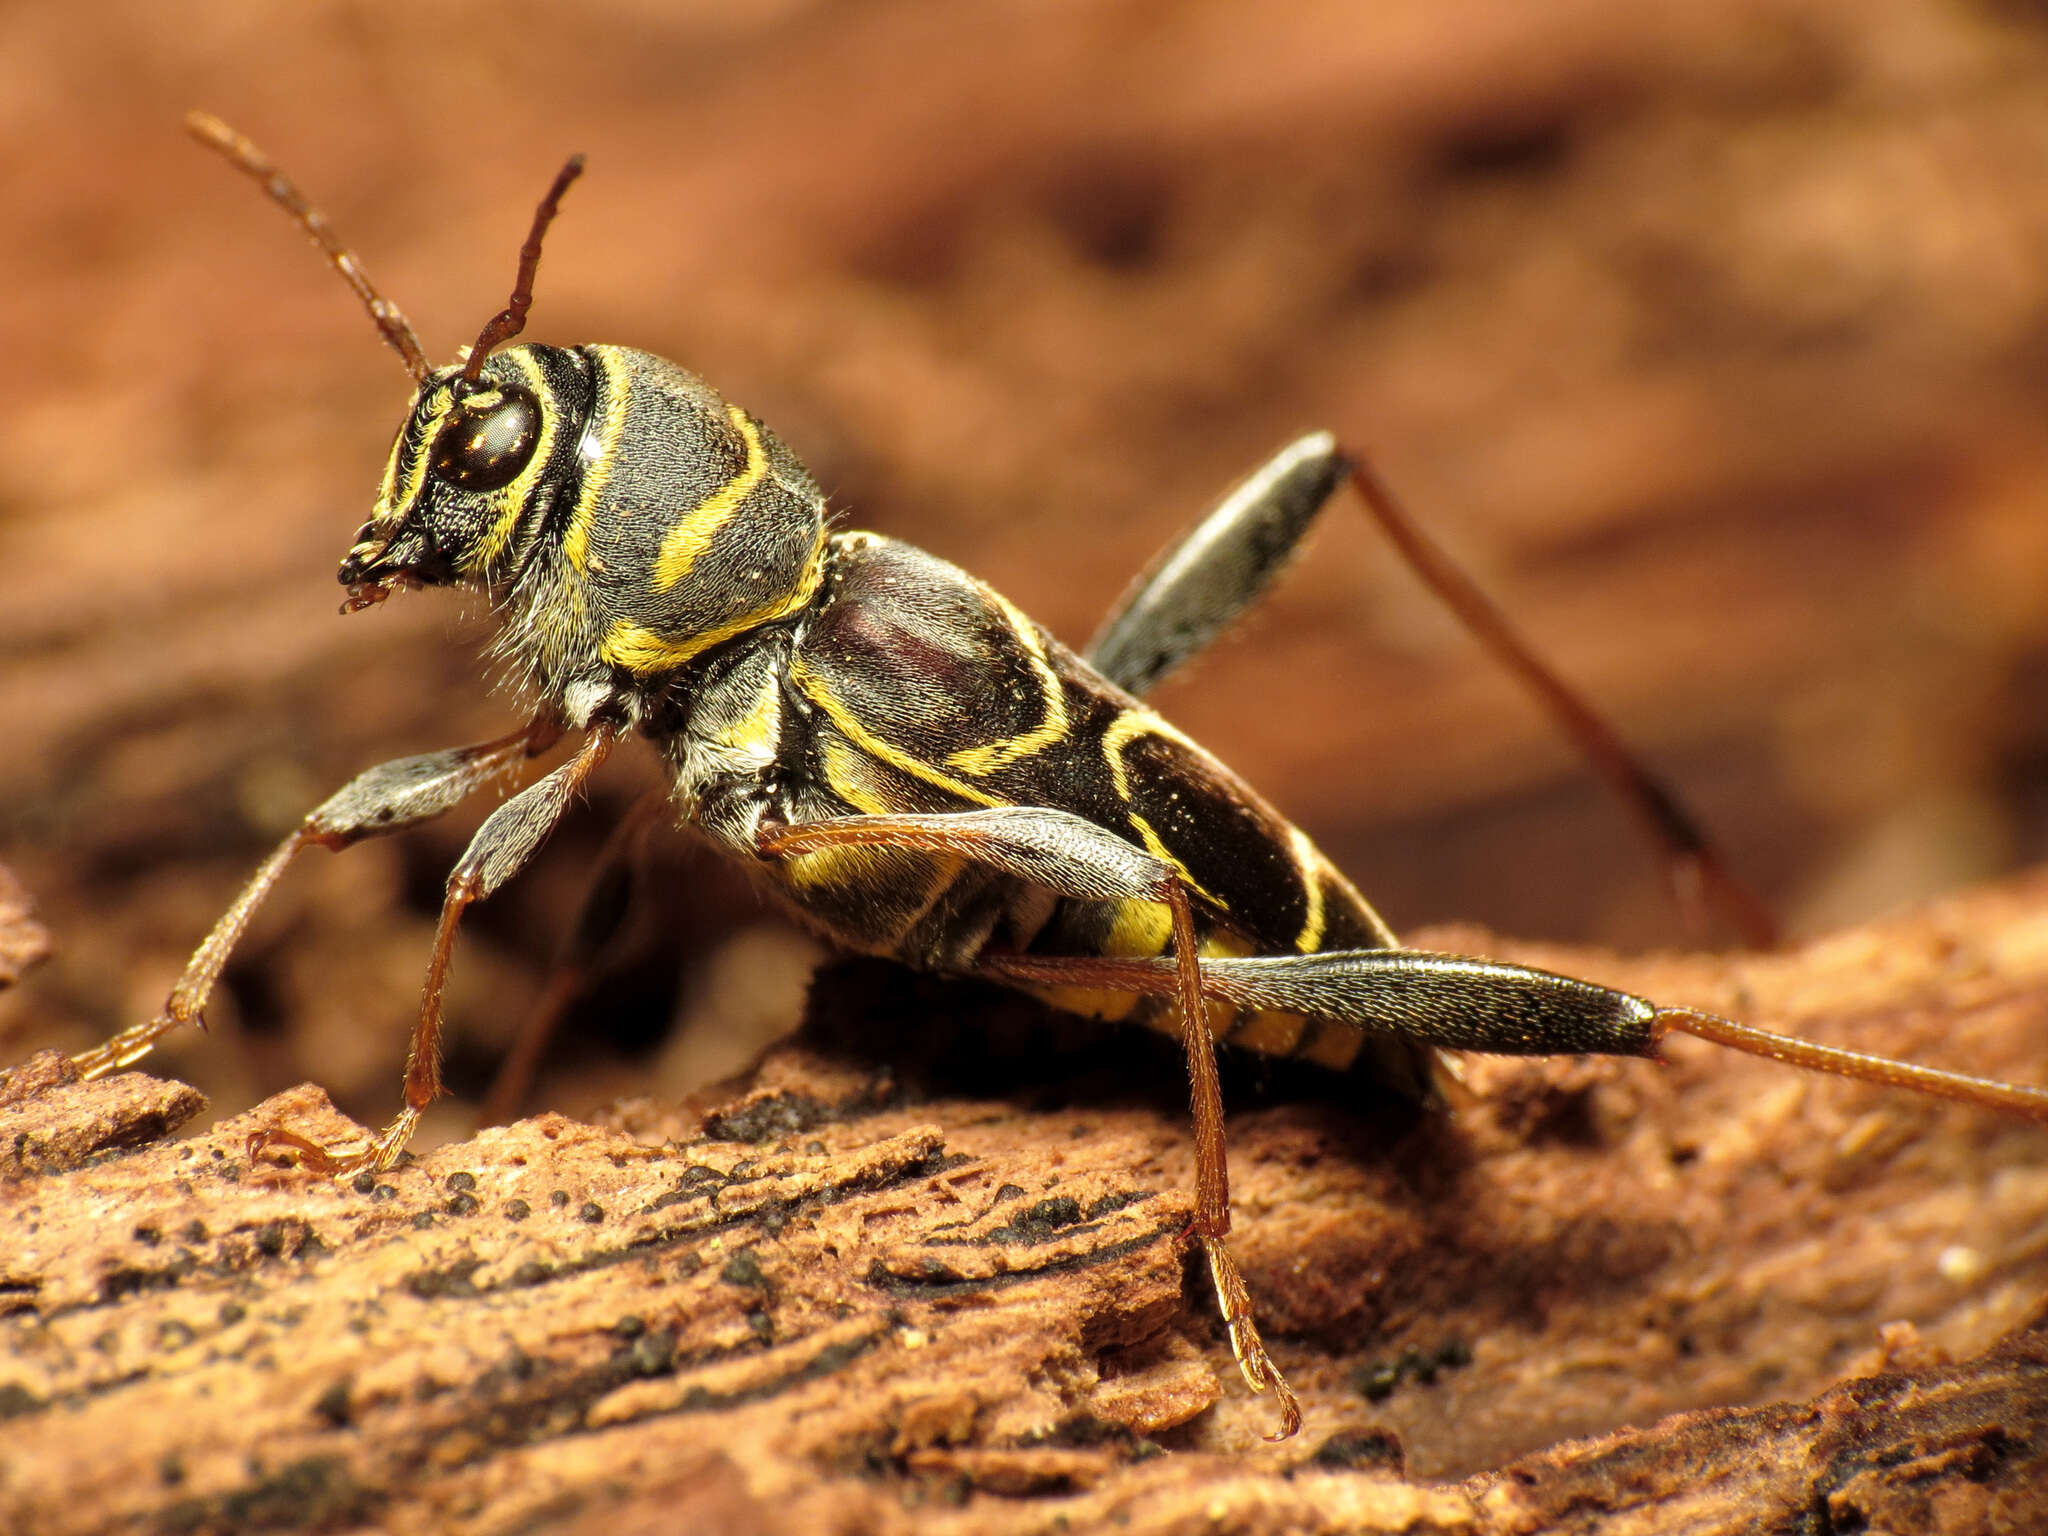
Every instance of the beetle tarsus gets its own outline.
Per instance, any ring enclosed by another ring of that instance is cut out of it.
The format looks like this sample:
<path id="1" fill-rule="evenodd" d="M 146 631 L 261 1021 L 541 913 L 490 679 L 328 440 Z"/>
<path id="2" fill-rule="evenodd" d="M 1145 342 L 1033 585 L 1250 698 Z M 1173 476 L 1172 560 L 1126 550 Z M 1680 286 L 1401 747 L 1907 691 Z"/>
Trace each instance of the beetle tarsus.
<path id="1" fill-rule="evenodd" d="M 1290 1438 L 1301 1428 L 1302 1414 L 1299 1401 L 1266 1350 L 1257 1327 L 1249 1291 L 1236 1264 L 1220 1238 L 1204 1236 L 1200 1239 L 1236 1362 L 1248 1387 L 1256 1393 L 1272 1389 L 1281 1412 L 1281 1427 L 1265 1439 L 1276 1443 Z"/>

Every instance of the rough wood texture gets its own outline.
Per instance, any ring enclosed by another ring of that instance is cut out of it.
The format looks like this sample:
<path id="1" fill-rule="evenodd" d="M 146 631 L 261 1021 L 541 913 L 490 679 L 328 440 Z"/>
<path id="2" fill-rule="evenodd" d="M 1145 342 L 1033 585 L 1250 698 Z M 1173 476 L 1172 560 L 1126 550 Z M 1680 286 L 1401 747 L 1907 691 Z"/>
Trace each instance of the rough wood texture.
<path id="1" fill-rule="evenodd" d="M 1700 1531 L 2034 1532 L 2048 1519 L 2048 1131 L 1686 1046 L 1669 1063 L 1471 1061 L 1471 1101 L 1447 1118 L 1377 1101 L 1357 1083 L 1240 1071 L 1232 1087 L 1239 1250 L 1309 1422 L 1294 1444 L 1262 1446 L 1270 1405 L 1246 1398 L 1183 1262 L 1189 1154 L 1171 1048 L 1051 1020 L 1023 1002 L 856 965 L 822 980 L 807 1033 L 705 1105 L 624 1104 L 601 1126 L 544 1116 L 438 1148 L 386 1176 L 337 1185 L 247 1163 L 247 1134 L 277 1119 L 323 1135 L 347 1130 L 318 1089 L 301 1088 L 180 1141 L 162 1133 L 199 1107 L 188 1092 L 138 1076 L 79 1086 L 44 1061 L 0 1093 L 0 1131 L 14 1158 L 1 1194 L 0 1524 L 11 1530 L 772 1531 Z M 1619 960 L 1601 953 L 1496 949 L 1831 1040 L 2038 1081 L 2048 1020 L 2048 872 L 1772 958 Z"/>

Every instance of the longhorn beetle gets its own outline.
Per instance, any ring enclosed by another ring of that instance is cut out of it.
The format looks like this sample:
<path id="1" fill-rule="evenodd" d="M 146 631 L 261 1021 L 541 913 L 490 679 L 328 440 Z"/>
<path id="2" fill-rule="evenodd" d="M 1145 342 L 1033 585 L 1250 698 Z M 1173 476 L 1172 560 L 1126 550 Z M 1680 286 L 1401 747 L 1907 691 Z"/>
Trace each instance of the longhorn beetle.
<path id="1" fill-rule="evenodd" d="M 1061 646 L 998 593 L 929 553 L 873 533 L 829 530 L 822 492 L 793 453 L 758 421 L 676 364 L 626 347 L 519 345 L 545 231 L 582 161 L 568 161 L 537 210 L 508 303 L 458 363 L 434 370 L 411 329 L 300 193 L 252 143 L 210 116 L 192 115 L 190 130 L 267 187 L 353 288 L 417 386 L 373 506 L 338 570 L 352 612 L 405 587 L 462 586 L 485 593 L 497 622 L 496 651 L 537 701 L 529 723 L 499 739 L 372 767 L 322 804 L 269 856 L 190 960 L 160 1015 L 76 1058 L 88 1078 L 134 1063 L 168 1030 L 196 1020 L 254 911 L 297 854 L 419 825 L 573 735 L 574 756 L 494 810 L 449 876 L 396 1119 L 369 1142 L 327 1146 L 280 1126 L 252 1139 L 326 1175 L 391 1166 L 437 1093 L 443 988 L 461 914 L 520 870 L 622 735 L 639 733 L 663 758 L 677 815 L 751 866 L 796 915 L 842 946 L 937 972 L 993 978 L 1081 1014 L 1151 1023 L 1182 1038 L 1190 1077 L 1198 1173 L 1194 1225 L 1246 1383 L 1278 1395 L 1282 1439 L 1299 1428 L 1299 1405 L 1260 1343 L 1248 1291 L 1230 1254 L 1227 1173 L 1214 1040 L 1345 1068 L 1370 1044 L 1383 1071 L 1424 1092 L 1439 1051 L 1652 1055 L 1674 1029 L 1801 1066 L 2048 1119 L 2048 1093 L 1820 1046 L 1542 971 L 1476 958 L 1408 951 L 1341 873 L 1243 781 L 1136 697 L 1209 640 L 1263 588 L 1333 490 L 1348 480 L 1473 624 L 1537 684 L 1705 883 L 1727 887 L 1700 838 L 1575 701 L 1508 641 L 1495 613 L 1407 525 L 1379 480 L 1320 433 L 1282 450 L 1151 566 L 1081 657 Z"/>

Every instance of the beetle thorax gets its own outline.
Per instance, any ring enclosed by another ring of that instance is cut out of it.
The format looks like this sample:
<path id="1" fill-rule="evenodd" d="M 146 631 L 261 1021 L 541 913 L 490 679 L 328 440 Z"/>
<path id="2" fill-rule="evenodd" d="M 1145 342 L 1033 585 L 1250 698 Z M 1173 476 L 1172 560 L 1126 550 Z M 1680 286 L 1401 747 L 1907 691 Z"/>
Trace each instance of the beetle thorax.
<path id="1" fill-rule="evenodd" d="M 375 508 L 340 571 L 361 601 L 375 601 L 389 585 L 462 583 L 488 590 L 504 624 L 499 650 L 544 698 L 600 683 L 642 688 L 674 673 L 714 646 L 801 609 L 817 589 L 824 534 L 823 496 L 796 458 L 760 424 L 686 370 L 645 352 L 605 346 L 562 349 L 519 345 L 493 356 L 472 384 L 450 369 L 424 384 L 393 448 Z"/>

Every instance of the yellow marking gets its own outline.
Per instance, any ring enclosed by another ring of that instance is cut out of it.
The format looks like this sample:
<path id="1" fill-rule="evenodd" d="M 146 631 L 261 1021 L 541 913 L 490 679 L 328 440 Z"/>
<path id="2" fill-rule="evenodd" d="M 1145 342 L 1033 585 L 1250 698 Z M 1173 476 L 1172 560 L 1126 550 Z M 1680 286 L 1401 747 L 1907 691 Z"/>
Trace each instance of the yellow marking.
<path id="1" fill-rule="evenodd" d="M 1184 863 L 1171 851 L 1148 821 L 1133 810 L 1127 810 L 1126 815 L 1149 852 L 1173 869 L 1182 883 L 1221 910 L 1230 910 L 1227 902 L 1208 890 L 1194 879 Z"/>
<path id="2" fill-rule="evenodd" d="M 597 453 L 585 468 L 582 485 L 561 542 L 564 555 L 579 572 L 587 569 L 588 542 L 596 510 L 618 458 L 619 447 L 629 409 L 629 389 L 625 367 L 607 347 L 591 349 L 599 357 L 604 387 Z"/>
<path id="3" fill-rule="evenodd" d="M 872 815 L 894 814 L 906 809 L 873 792 L 872 779 L 863 772 L 868 761 L 848 748 L 844 743 L 828 738 L 824 744 L 821 766 L 827 785 L 837 797 L 860 812 Z"/>
<path id="4" fill-rule="evenodd" d="M 1351 1066 L 1364 1046 L 1366 1036 L 1362 1031 L 1324 1023 L 1303 1042 L 1298 1043 L 1296 1050 L 1298 1057 L 1329 1069 L 1341 1071 Z"/>
<path id="5" fill-rule="evenodd" d="M 922 879 L 924 897 L 903 921 L 903 931 L 920 919 L 954 882 L 965 861 L 961 856 L 874 845 L 856 845 L 818 849 L 786 858 L 778 867 L 792 886 L 841 886 L 871 878 L 894 890 L 902 890 L 913 880 Z M 842 743 L 827 740 L 821 766 L 829 789 L 846 803 L 867 814 L 886 814 L 903 809 L 877 794 L 863 770 L 867 761 Z"/>
<path id="6" fill-rule="evenodd" d="M 1038 682 L 1044 702 L 1044 715 L 1039 725 L 1030 730 L 1002 740 L 955 751 L 946 760 L 951 767 L 982 777 L 1036 752 L 1067 734 L 1069 723 L 1063 685 L 1045 658 L 1043 644 L 1033 624 L 1007 599 L 984 586 L 983 593 L 996 604 L 1025 653 Z"/>
<path id="7" fill-rule="evenodd" d="M 1170 911 L 1164 904 L 1136 901 L 1117 902 L 1111 926 L 1100 947 L 1100 955 L 1115 958 L 1152 958 L 1164 953 L 1173 933 Z M 1031 988 L 1047 1004 L 1078 1015 L 1116 1023 L 1127 1017 L 1144 999 L 1142 993 L 1068 985 Z"/>
<path id="8" fill-rule="evenodd" d="M 390 455 L 369 520 L 372 526 L 388 533 L 417 500 L 426 482 L 432 445 L 454 404 L 454 393 L 444 383 L 437 394 L 427 400 L 401 430 Z M 387 538 L 375 536 L 351 548 L 351 555 L 373 555 L 381 550 Z M 410 463 L 405 465 L 401 490 L 401 461 L 410 443 L 414 449 Z"/>
<path id="9" fill-rule="evenodd" d="M 373 521 L 383 514 L 383 510 L 390 504 L 396 486 L 399 459 L 404 450 L 408 433 L 403 425 L 396 436 L 381 477 L 376 495 L 373 501 L 372 516 Z"/>
<path id="10" fill-rule="evenodd" d="M 1118 904 L 1112 925 L 1102 947 L 1102 954 L 1112 957 L 1156 957 L 1164 953 L 1172 936 L 1172 920 L 1170 910 L 1162 903 L 1125 901 Z"/>
<path id="11" fill-rule="evenodd" d="M 1120 714 L 1103 733 L 1102 748 L 1117 792 L 1127 803 L 1131 796 L 1129 777 L 1122 755 L 1131 743 L 1142 735 L 1156 735 L 1176 742 L 1199 754 L 1203 751 L 1192 739 L 1149 710 L 1134 706 Z"/>
<path id="12" fill-rule="evenodd" d="M 614 624 L 600 643 L 600 657 L 607 663 L 644 676 L 679 668 L 706 650 L 745 631 L 787 616 L 811 601 L 822 578 L 822 533 L 794 590 L 772 599 L 760 609 L 691 635 L 671 640 L 641 625 L 622 620 Z"/>
<path id="13" fill-rule="evenodd" d="M 1129 772 L 1122 755 L 1131 743 L 1143 735 L 1155 735 L 1177 742 L 1198 753 L 1202 750 L 1192 739 L 1147 709 L 1135 707 L 1123 711 L 1102 734 L 1102 748 L 1116 791 L 1127 807 L 1126 816 L 1150 853 L 1172 867 L 1187 886 L 1220 909 L 1229 911 L 1229 904 L 1196 882 L 1183 862 L 1167 846 L 1148 821 L 1130 807 L 1131 795 Z"/>
<path id="14" fill-rule="evenodd" d="M 779 728 L 780 689 L 777 679 L 771 674 L 765 678 L 755 701 L 745 716 L 720 730 L 712 739 L 718 745 L 741 751 L 771 751 Z"/>
<path id="15" fill-rule="evenodd" d="M 745 499 L 768 474 L 768 461 L 756 428 L 741 408 L 728 404 L 727 417 L 744 440 L 747 462 L 737 475 L 680 518 L 665 534 L 655 564 L 653 584 L 657 593 L 670 590 L 685 577 Z"/>
<path id="16" fill-rule="evenodd" d="M 882 877 L 905 866 L 901 853 L 893 860 L 871 845 L 821 848 L 786 858 L 779 864 L 785 878 L 795 886 L 842 885 L 868 876 Z M 821 765 L 827 785 L 839 799 L 867 814 L 885 814 L 896 809 L 870 793 L 857 776 L 861 760 L 838 742 L 827 741 Z"/>
<path id="17" fill-rule="evenodd" d="M 917 902 L 899 915 L 891 915 L 898 936 L 916 924 L 953 883 L 964 861 L 959 857 L 855 845 L 824 848 L 790 856 L 777 863 L 775 870 L 791 889 L 865 888 L 872 901 L 892 903 L 911 888 L 922 891 Z"/>
<path id="18" fill-rule="evenodd" d="M 1141 994 L 1113 989 L 1094 989 L 1071 985 L 1040 984 L 1023 988 L 1047 1005 L 1075 1016 L 1113 1023 L 1125 1020 L 1144 999 Z"/>
<path id="19" fill-rule="evenodd" d="M 1318 851 L 1304 832 L 1290 825 L 1288 831 L 1290 848 L 1305 894 L 1307 912 L 1303 926 L 1296 940 L 1296 949 L 1304 954 L 1314 952 L 1321 942 L 1326 924 L 1325 899 L 1322 878 L 1322 860 Z"/>
<path id="20" fill-rule="evenodd" d="M 1249 1014 L 1229 1038 L 1232 1044 L 1272 1056 L 1288 1056 L 1299 1046 L 1307 1022 L 1300 1014 L 1272 1011 Z"/>
<path id="21" fill-rule="evenodd" d="M 557 431 L 558 409 L 538 363 L 526 348 L 516 348 L 499 356 L 510 359 L 519 367 L 537 401 L 541 402 L 539 434 L 530 458 L 517 477 L 489 497 L 494 520 L 471 556 L 463 564 L 464 573 L 486 573 L 506 550 L 528 505 L 529 500 L 548 468 Z"/>
<path id="22" fill-rule="evenodd" d="M 874 735 L 804 662 L 801 656 L 792 657 L 789 676 L 799 689 L 816 704 L 850 741 L 868 755 L 912 777 L 931 784 L 964 799 L 988 807 L 1006 806 L 1008 802 L 964 783 L 923 762 Z"/>
<path id="23" fill-rule="evenodd" d="M 825 848 L 788 856 L 780 860 L 775 867 L 787 884 L 793 887 L 842 887 L 863 883 L 867 877 L 881 875 L 874 849 L 858 846 Z"/>

